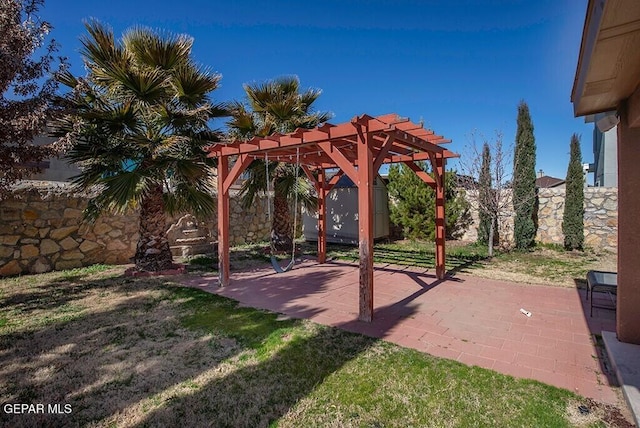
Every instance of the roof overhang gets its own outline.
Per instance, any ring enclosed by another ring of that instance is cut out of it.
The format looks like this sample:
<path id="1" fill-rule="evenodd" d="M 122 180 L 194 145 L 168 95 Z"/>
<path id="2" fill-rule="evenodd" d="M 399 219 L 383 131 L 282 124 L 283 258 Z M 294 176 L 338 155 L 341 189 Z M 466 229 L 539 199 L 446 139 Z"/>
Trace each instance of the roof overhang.
<path id="1" fill-rule="evenodd" d="M 575 117 L 615 110 L 620 102 L 638 93 L 638 84 L 640 80 L 640 0 L 589 0 L 582 37 L 578 61 L 571 98 L 574 108 Z"/>

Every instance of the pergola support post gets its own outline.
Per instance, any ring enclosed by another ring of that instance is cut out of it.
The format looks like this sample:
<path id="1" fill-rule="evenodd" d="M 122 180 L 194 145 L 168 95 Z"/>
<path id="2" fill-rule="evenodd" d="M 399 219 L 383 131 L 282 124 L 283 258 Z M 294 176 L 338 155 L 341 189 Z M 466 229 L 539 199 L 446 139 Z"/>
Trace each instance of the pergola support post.
<path id="1" fill-rule="evenodd" d="M 322 168 L 318 172 L 318 179 L 316 184 L 316 188 L 318 195 L 318 224 L 317 259 L 319 263 L 326 263 L 326 227 L 327 223 L 326 218 L 326 203 L 327 187 L 325 183 L 326 179 L 325 178 L 326 173 Z"/>
<path id="2" fill-rule="evenodd" d="M 435 173 L 437 185 L 435 189 L 436 197 L 435 205 L 436 217 L 435 221 L 436 233 L 436 277 L 439 279 L 444 279 L 446 270 L 445 267 L 445 208 L 445 161 L 444 156 L 440 154 L 435 154 Z"/>
<path id="3" fill-rule="evenodd" d="M 358 135 L 357 147 L 358 167 L 357 175 L 358 199 L 359 245 L 359 321 L 371 322 L 373 318 L 373 196 L 373 183 L 374 177 L 372 152 L 369 147 L 369 135 L 360 131 Z"/>
<path id="4" fill-rule="evenodd" d="M 229 285 L 229 273 L 230 269 L 229 256 L 229 189 L 225 186 L 225 182 L 229 174 L 229 161 L 227 156 L 223 155 L 218 157 L 218 217 L 217 221 L 218 237 L 218 262 L 219 282 L 222 287 Z"/>

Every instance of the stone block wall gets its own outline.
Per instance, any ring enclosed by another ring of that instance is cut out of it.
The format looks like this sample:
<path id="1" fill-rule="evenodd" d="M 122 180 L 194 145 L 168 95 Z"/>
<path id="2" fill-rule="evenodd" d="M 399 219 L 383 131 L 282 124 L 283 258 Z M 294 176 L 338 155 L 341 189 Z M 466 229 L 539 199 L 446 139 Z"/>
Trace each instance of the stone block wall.
<path id="1" fill-rule="evenodd" d="M 98 263 L 119 264 L 129 263 L 134 254 L 138 237 L 138 213 L 133 211 L 123 215 L 108 214 L 102 216 L 93 224 L 82 223 L 82 213 L 88 202 L 87 195 L 74 193 L 67 184 L 43 182 L 27 184 L 17 189 L 13 198 L 0 202 L 0 277 L 25 273 L 38 273 L 84 266 Z M 230 240 L 232 245 L 237 245 L 268 240 L 270 232 L 266 198 L 257 198 L 255 204 L 248 209 L 243 209 L 236 195 L 232 195 L 230 202 Z M 217 223 L 215 219 L 199 223 L 212 240 L 217 240 Z M 179 216 L 169 220 L 168 229 L 184 217 Z"/>
<path id="2" fill-rule="evenodd" d="M 592 188 L 588 188 L 585 194 L 585 212 L 584 216 L 585 234 L 585 245 L 594 248 L 602 248 L 613 252 L 617 252 L 618 235 L 618 188 L 611 188 L 596 187 Z"/>
<path id="3" fill-rule="evenodd" d="M 102 216 L 93 224 L 82 223 L 82 212 L 87 203 L 87 198 L 81 195 L 70 193 L 69 186 L 43 185 L 18 190 L 13 198 L 0 203 L 0 276 L 14 275 L 24 273 L 39 273 L 55 270 L 60 270 L 100 263 L 116 264 L 127 263 L 134 253 L 138 234 L 138 226 L 134 214 Z"/>
<path id="4" fill-rule="evenodd" d="M 0 276 L 46 272 L 90 265 L 95 263 L 116 264 L 129 263 L 134 254 L 138 236 L 138 216 L 136 212 L 130 212 L 124 215 L 103 215 L 93 224 L 82 223 L 82 212 L 88 201 L 87 195 L 73 193 L 68 185 L 45 183 L 38 185 L 31 183 L 16 190 L 12 199 L 0 202 Z M 586 188 L 585 193 L 585 246 L 617 252 L 617 188 Z M 259 197 L 251 207 L 244 210 L 236 194 L 232 194 L 230 201 L 230 239 L 232 246 L 269 240 L 270 230 L 266 197 Z M 562 223 L 565 189 L 540 189 L 539 196 L 537 241 L 558 244 L 563 244 Z M 513 211 L 506 211 L 499 223 L 499 233 L 506 247 L 513 241 Z M 198 222 L 198 236 L 210 236 L 209 242 L 217 240 L 217 223 L 215 217 L 207 221 Z M 477 240 L 478 211 L 472 208 L 473 222 L 462 238 L 471 242 Z M 184 215 L 169 220 L 168 229 L 184 220 Z M 466 192 L 473 208 L 474 192 Z M 298 233 L 301 233 L 302 217 L 298 216 Z"/>
<path id="5" fill-rule="evenodd" d="M 618 216 L 617 203 L 617 188 L 589 187 L 585 189 L 584 216 L 584 229 L 585 243 L 587 247 L 602 249 L 613 252 L 617 252 L 617 220 Z M 538 193 L 538 226 L 536 240 L 543 243 L 563 245 L 564 239 L 562 228 L 565 194 L 565 188 L 541 188 Z M 513 226 L 514 214 L 511 208 L 505 212 L 499 223 L 500 235 L 505 247 L 513 243 Z M 463 237 L 464 240 L 473 241 L 477 239 L 478 216 L 476 210 L 472 210 L 473 222 Z M 467 196 L 473 208 L 475 200 L 474 191 L 468 191 Z"/>
<path id="6" fill-rule="evenodd" d="M 509 247 L 513 242 L 514 221 L 515 213 L 510 209 L 501 211 L 498 221 L 498 228 L 497 232 L 499 236 L 502 246 Z M 465 191 L 465 196 L 470 204 L 472 221 L 468 228 L 463 235 L 461 240 L 471 242 L 475 242 L 477 239 L 477 230 L 479 222 L 479 213 L 477 203 L 477 191 L 471 190 Z M 511 206 L 511 192 L 506 192 L 504 205 Z"/>

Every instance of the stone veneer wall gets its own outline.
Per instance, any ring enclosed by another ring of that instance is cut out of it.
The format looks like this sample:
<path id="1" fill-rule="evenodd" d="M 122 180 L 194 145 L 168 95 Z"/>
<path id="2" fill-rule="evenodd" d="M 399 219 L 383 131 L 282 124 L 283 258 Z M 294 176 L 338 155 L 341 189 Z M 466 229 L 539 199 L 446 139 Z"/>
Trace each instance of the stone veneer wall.
<path id="1" fill-rule="evenodd" d="M 0 202 L 0 276 L 16 275 L 23 273 L 39 273 L 85 266 L 97 263 L 116 264 L 129 263 L 134 254 L 138 236 L 138 216 L 135 211 L 124 215 L 105 214 L 92 224 L 82 223 L 82 212 L 88 203 L 86 195 L 73 193 L 68 185 L 57 183 L 31 183 L 17 189 L 13 198 Z M 241 207 L 238 198 L 233 195 L 230 201 L 230 230 L 231 244 L 235 245 L 268 240 L 270 231 L 265 197 L 258 198 L 252 207 L 245 209 Z M 215 218 L 208 222 L 201 222 L 202 226 L 216 239 L 217 227 Z M 168 225 L 177 222 L 179 217 Z"/>
<path id="2" fill-rule="evenodd" d="M 465 190 L 465 196 L 471 207 L 471 212 L 472 222 L 461 238 L 462 241 L 475 242 L 477 239 L 477 230 L 479 222 L 479 214 L 476 201 L 477 199 L 477 191 L 471 190 Z M 511 210 L 504 210 L 498 220 L 498 232 L 500 239 L 501 246 L 509 248 L 513 241 L 513 228 L 515 213 Z M 506 200 L 505 205 L 511 205 L 511 194 L 510 192 L 505 195 Z"/>
<path id="3" fill-rule="evenodd" d="M 103 215 L 93 224 L 82 224 L 82 211 L 87 205 L 87 195 L 73 193 L 68 185 L 47 183 L 39 186 L 30 185 L 17 190 L 13 199 L 0 202 L 0 276 L 15 275 L 23 273 L 38 273 L 84 266 L 99 263 L 113 264 L 128 263 L 134 254 L 138 235 L 138 215 L 134 212 L 124 215 Z M 590 247 L 617 252 L 617 188 L 585 188 L 585 244 Z M 230 202 L 230 234 L 232 246 L 268 240 L 270 231 L 266 197 L 258 198 L 249 209 L 242 208 L 236 195 L 232 195 Z M 540 189 L 539 200 L 537 241 L 548 243 L 563 244 L 563 235 L 561 229 L 565 189 Z M 506 212 L 500 223 L 501 237 L 508 247 L 513 239 L 513 212 Z M 477 236 L 478 213 L 472 210 L 473 223 L 461 239 L 475 241 Z M 200 224 L 215 241 L 217 233 L 216 218 Z M 474 196 L 473 192 L 468 192 L 467 196 L 472 203 Z M 303 223 L 299 219 L 298 230 L 299 234 Z M 170 221 L 168 226 L 177 222 L 179 217 Z"/>
<path id="4" fill-rule="evenodd" d="M 617 252 L 617 224 L 618 218 L 617 201 L 618 193 L 617 188 L 589 187 L 585 189 L 585 200 L 584 227 L 585 243 L 587 247 L 602 249 L 613 252 Z M 565 194 L 565 188 L 541 188 L 538 194 L 538 227 L 536 240 L 543 243 L 563 245 L 562 220 L 564 208 Z M 513 224 L 514 214 L 510 209 L 499 222 L 500 226 L 501 238 L 507 247 L 513 242 Z M 462 239 L 472 241 L 477 239 L 478 216 L 476 212 L 472 212 L 473 222 Z M 467 196 L 473 207 L 474 191 L 470 191 Z"/>

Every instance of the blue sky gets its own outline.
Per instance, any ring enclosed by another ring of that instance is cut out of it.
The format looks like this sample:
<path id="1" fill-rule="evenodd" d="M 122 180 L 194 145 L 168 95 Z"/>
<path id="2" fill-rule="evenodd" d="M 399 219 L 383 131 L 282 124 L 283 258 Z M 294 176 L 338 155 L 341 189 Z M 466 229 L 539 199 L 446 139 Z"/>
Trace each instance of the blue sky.
<path id="1" fill-rule="evenodd" d="M 562 178 L 566 175 L 570 135 L 575 132 L 581 134 L 583 162 L 592 162 L 591 144 L 592 126 L 573 116 L 570 98 L 587 2 L 575 0 L 494 1 L 361 0 L 285 1 L 147 0 L 47 0 L 41 15 L 55 27 L 51 35 L 61 44 L 61 53 L 69 58 L 74 74 L 83 74 L 78 38 L 85 32 L 82 21 L 93 17 L 111 26 L 117 36 L 130 26 L 139 25 L 188 34 L 195 38 L 193 54 L 196 60 L 222 75 L 221 87 L 213 95 L 217 101 L 242 99 L 242 83 L 259 82 L 282 75 L 298 75 L 303 86 L 323 89 L 316 108 L 333 112 L 332 123 L 341 123 L 363 113 L 376 115 L 394 112 L 418 122 L 422 118 L 426 126 L 454 141 L 448 146 L 453 151 L 464 152 L 473 132 L 491 139 L 497 130 L 502 132 L 505 143 L 512 143 L 515 135 L 517 105 L 521 99 L 529 104 L 534 125 L 537 148 L 537 167 L 549 175 Z"/>

